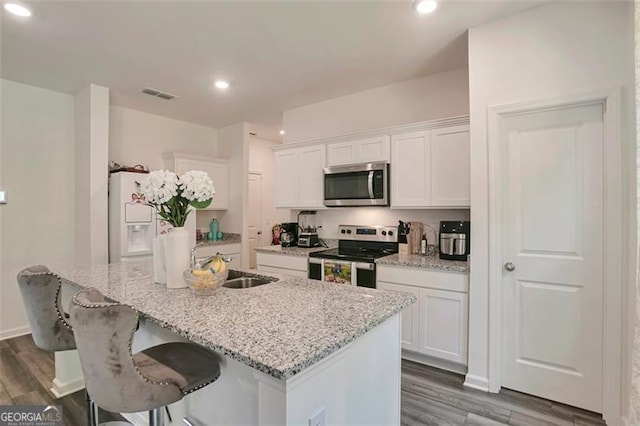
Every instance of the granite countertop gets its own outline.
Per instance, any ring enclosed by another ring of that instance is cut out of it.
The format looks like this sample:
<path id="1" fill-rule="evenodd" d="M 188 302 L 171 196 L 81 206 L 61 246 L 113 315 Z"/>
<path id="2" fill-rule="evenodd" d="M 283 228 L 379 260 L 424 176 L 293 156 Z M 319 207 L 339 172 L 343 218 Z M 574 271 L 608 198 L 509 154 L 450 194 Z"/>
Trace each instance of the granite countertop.
<path id="1" fill-rule="evenodd" d="M 276 282 L 248 289 L 220 289 L 214 294 L 206 296 L 194 296 L 189 289 L 169 289 L 152 281 L 152 259 L 146 259 L 73 270 L 56 270 L 64 282 L 83 287 L 95 287 L 111 300 L 132 306 L 145 318 L 177 334 L 227 356 L 278 379 L 287 379 L 335 352 L 416 301 L 415 297 L 407 294 L 342 285 L 286 276 L 269 275 L 280 279 Z"/>
<path id="2" fill-rule="evenodd" d="M 223 240 L 212 240 L 202 241 L 196 244 L 197 247 L 210 246 L 220 245 L 233 244 L 241 244 L 241 235 L 233 233 L 223 233 Z"/>
<path id="3" fill-rule="evenodd" d="M 469 273 L 469 261 L 462 261 L 446 260 L 440 259 L 438 255 L 427 255 L 411 254 L 407 255 L 393 254 L 376 260 L 377 264 L 400 266 L 420 268 L 442 271 Z"/>
<path id="4" fill-rule="evenodd" d="M 293 256 L 307 257 L 310 253 L 329 249 L 338 247 L 338 240 L 326 239 L 322 241 L 324 241 L 327 247 L 322 246 L 320 247 L 307 248 L 299 247 L 283 247 L 279 245 L 261 247 L 255 248 L 256 252 L 264 253 L 279 254 Z"/>

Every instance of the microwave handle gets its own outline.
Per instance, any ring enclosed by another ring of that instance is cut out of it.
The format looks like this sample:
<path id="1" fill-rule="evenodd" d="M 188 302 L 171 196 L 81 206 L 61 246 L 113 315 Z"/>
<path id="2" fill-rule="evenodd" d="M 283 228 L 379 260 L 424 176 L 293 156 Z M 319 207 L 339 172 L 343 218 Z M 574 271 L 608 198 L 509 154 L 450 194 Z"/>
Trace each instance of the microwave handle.
<path id="1" fill-rule="evenodd" d="M 370 199 L 374 199 L 373 178 L 374 180 L 374 171 L 369 171 L 368 178 L 368 190 Z"/>

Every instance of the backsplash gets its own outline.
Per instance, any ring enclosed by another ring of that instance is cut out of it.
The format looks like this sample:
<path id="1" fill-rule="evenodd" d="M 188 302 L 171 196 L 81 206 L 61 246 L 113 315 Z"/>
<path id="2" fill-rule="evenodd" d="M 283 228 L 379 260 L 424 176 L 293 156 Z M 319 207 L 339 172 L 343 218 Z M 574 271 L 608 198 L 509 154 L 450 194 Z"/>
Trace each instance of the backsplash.
<path id="1" fill-rule="evenodd" d="M 470 220 L 470 209 L 401 210 L 397 210 L 386 207 L 363 207 L 361 208 L 335 208 L 317 211 L 317 223 L 323 227 L 318 231 L 321 238 L 338 238 L 337 231 L 338 225 L 378 225 L 397 226 L 399 220 L 406 221 L 416 221 L 431 225 L 437 230 L 439 226 L 439 222 L 443 220 Z M 427 229 L 427 239 L 432 245 L 434 237 L 432 231 Z M 296 222 L 299 211 L 291 210 L 291 221 Z"/>

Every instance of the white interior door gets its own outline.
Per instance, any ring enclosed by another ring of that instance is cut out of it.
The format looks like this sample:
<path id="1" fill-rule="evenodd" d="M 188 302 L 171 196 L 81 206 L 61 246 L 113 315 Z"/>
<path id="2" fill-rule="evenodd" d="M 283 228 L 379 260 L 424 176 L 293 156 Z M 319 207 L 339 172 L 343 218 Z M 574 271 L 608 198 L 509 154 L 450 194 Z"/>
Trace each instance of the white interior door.
<path id="1" fill-rule="evenodd" d="M 249 252 L 249 267 L 253 269 L 257 268 L 257 261 L 255 248 L 262 246 L 262 178 L 261 174 L 255 173 L 250 173 L 248 178 L 249 186 L 249 219 L 248 230 Z"/>
<path id="2" fill-rule="evenodd" d="M 500 136 L 503 170 L 503 327 L 502 386 L 602 413 L 603 344 L 604 200 L 603 106 L 594 104 L 533 112 L 505 118 Z"/>

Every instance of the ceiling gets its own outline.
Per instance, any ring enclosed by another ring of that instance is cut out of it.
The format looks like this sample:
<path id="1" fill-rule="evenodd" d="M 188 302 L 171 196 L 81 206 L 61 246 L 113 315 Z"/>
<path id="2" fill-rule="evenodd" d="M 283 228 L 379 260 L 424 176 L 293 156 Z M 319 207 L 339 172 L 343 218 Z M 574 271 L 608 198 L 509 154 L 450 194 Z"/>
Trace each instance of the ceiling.
<path id="1" fill-rule="evenodd" d="M 89 83 L 110 87 L 113 104 L 213 127 L 221 127 L 242 121 L 248 121 L 260 137 L 278 140 L 283 110 L 399 81 L 465 66 L 467 62 L 467 28 L 521 11 L 539 3 L 516 1 L 442 1 L 435 13 L 421 16 L 414 12 L 411 1 L 308 1 L 304 0 L 220 1 L 26 1 L 34 13 L 30 19 L 19 19 L 1 10 L 1 74 L 3 78 L 72 94 Z M 167 101 L 139 93 L 146 86 L 176 95 L 177 99 Z M 228 79 L 232 86 L 223 93 L 212 86 L 216 78 Z"/>

